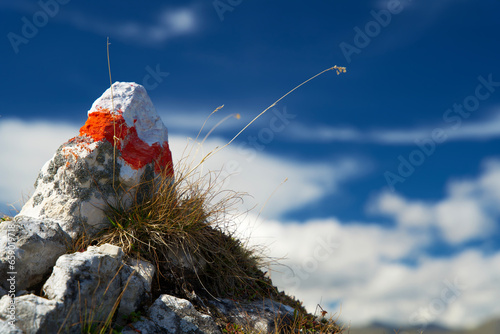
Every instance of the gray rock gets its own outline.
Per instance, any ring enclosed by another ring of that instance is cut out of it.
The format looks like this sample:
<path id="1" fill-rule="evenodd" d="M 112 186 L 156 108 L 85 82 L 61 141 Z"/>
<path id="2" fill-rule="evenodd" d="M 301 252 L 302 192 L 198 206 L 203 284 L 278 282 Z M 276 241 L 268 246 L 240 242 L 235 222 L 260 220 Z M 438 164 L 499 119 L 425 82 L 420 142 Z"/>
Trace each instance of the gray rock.
<path id="1" fill-rule="evenodd" d="M 118 317 L 134 312 L 141 304 L 148 300 L 151 290 L 151 284 L 154 273 L 154 265 L 144 261 L 133 261 L 129 260 L 129 264 L 123 262 L 123 253 L 121 248 L 107 244 L 99 247 L 91 247 L 85 252 L 63 255 L 58 259 L 51 275 L 44 285 L 43 289 L 47 298 L 43 298 L 32 294 L 16 297 L 15 310 L 16 326 L 26 333 L 56 333 L 61 328 L 64 332 L 79 333 L 83 325 L 103 321 L 117 308 Z M 11 298 L 7 295 L 0 300 L 0 321 L 10 321 L 9 317 L 12 311 Z"/>
<path id="2" fill-rule="evenodd" d="M 63 303 L 68 325 L 73 325 L 79 323 L 82 316 L 92 317 L 94 321 L 103 321 L 112 311 L 114 306 L 123 290 L 121 276 L 123 252 L 118 246 L 104 245 L 100 247 L 89 247 L 87 251 L 61 256 L 57 261 L 52 274 L 44 285 L 43 290 L 46 296 L 53 301 Z"/>
<path id="3" fill-rule="evenodd" d="M 134 323 L 128 326 L 127 326 L 123 329 L 121 334 L 135 334 L 139 333 L 144 334 L 160 334 L 165 333 L 164 330 L 159 327 L 151 320 L 141 316 L 141 320 Z"/>
<path id="4" fill-rule="evenodd" d="M 128 259 L 126 264 L 120 273 L 122 283 L 126 288 L 121 299 L 118 311 L 119 314 L 128 315 L 135 311 L 143 305 L 151 302 L 151 294 L 152 282 L 155 271 L 155 266 L 152 264 L 146 261 L 132 259 Z"/>
<path id="5" fill-rule="evenodd" d="M 221 333 L 218 327 L 210 316 L 202 314 L 195 310 L 194 306 L 189 301 L 168 295 L 161 295 L 150 308 L 148 312 L 149 317 L 157 326 L 163 330 L 163 333 L 175 334 L 188 333 L 195 333 L 199 334 L 204 333 L 209 334 Z"/>
<path id="6" fill-rule="evenodd" d="M 61 225 L 62 229 L 75 239 L 84 232 L 88 234 L 93 234 L 108 224 L 103 210 L 106 206 L 106 201 L 116 205 L 115 194 L 113 186 L 113 173 L 120 174 L 120 164 L 113 164 L 113 145 L 106 141 L 95 142 L 87 137 L 76 137 L 74 141 L 69 141 L 61 145 L 53 157 L 42 168 L 35 183 L 34 195 L 30 198 L 20 211 L 20 215 L 56 220 Z M 90 147 L 88 151 L 81 147 Z"/>
<path id="7" fill-rule="evenodd" d="M 2 320 L 0 320 L 0 333 L 11 334 L 23 334 L 23 331 L 18 328 L 15 324 L 9 324 L 9 322 Z"/>
<path id="8" fill-rule="evenodd" d="M 0 298 L 7 294 L 7 292 L 4 288 L 0 287 Z"/>
<path id="9" fill-rule="evenodd" d="M 175 334 L 186 333 L 222 333 L 211 316 L 205 315 L 195 310 L 192 304 L 186 300 L 167 295 L 161 295 L 148 310 L 148 318 L 141 317 L 141 320 L 125 328 L 123 332 L 125 334 L 138 333 L 134 330 L 139 330 L 144 334 L 175 333 Z M 293 319 L 294 310 L 290 307 L 268 299 L 250 302 L 235 302 L 227 299 L 223 299 L 218 301 L 209 301 L 225 321 L 241 326 L 247 331 L 258 333 L 272 333 L 283 324 Z"/>
<path id="10" fill-rule="evenodd" d="M 0 224 L 0 283 L 7 292 L 12 290 L 8 279 L 14 279 L 16 287 L 14 290 L 19 291 L 40 283 L 43 277 L 49 274 L 58 257 L 67 252 L 68 247 L 70 246 L 71 240 L 67 234 L 62 230 L 58 223 L 50 219 L 44 220 L 21 216 L 17 216 L 14 220 Z"/>
<path id="11" fill-rule="evenodd" d="M 148 262 L 142 261 L 133 264 L 133 266 L 123 263 L 123 253 L 121 248 L 107 244 L 99 247 L 89 247 L 88 251 L 61 256 L 56 263 L 52 274 L 43 287 L 45 294 L 49 299 L 62 303 L 67 325 L 73 325 L 79 323 L 82 315 L 86 314 L 92 317 L 94 321 L 102 321 L 117 308 L 118 319 L 135 311 L 138 307 L 148 300 L 151 290 L 152 277 L 154 273 L 154 266 Z"/>
<path id="12" fill-rule="evenodd" d="M 59 318 L 59 314 L 58 310 L 63 307 L 60 303 L 31 294 L 15 298 L 15 327 L 10 329 L 11 331 L 4 333 L 23 333 L 28 334 L 57 333 L 65 318 Z M 4 296 L 0 301 L 0 319 L 7 322 L 11 320 L 10 316 L 12 311 L 11 300 L 10 296 Z"/>
<path id="13" fill-rule="evenodd" d="M 259 301 L 247 302 L 237 302 L 227 299 L 223 299 L 219 301 L 210 301 L 211 304 L 216 307 L 218 311 L 222 313 L 230 322 L 236 324 L 245 328 L 253 330 L 259 333 L 270 333 L 275 332 L 275 329 L 280 327 L 284 321 L 293 319 L 294 309 L 289 306 L 267 299 Z"/>

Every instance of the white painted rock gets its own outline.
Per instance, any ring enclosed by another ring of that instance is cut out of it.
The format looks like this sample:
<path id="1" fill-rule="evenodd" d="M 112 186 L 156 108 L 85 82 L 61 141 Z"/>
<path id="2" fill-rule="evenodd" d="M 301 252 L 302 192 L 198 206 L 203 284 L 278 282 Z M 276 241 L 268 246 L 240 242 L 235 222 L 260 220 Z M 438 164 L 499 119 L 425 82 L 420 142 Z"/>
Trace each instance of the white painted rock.
<path id="1" fill-rule="evenodd" d="M 120 197 L 122 205 L 127 205 L 133 192 L 124 196 L 124 189 L 131 189 L 145 179 L 151 179 L 160 172 L 165 172 L 173 178 L 172 159 L 168 143 L 168 133 L 143 87 L 135 83 L 116 82 L 113 86 L 113 100 L 110 88 L 98 99 L 93 104 L 88 113 L 88 118 L 78 136 L 61 145 L 52 159 L 43 166 L 36 181 L 34 194 L 24 206 L 19 215 L 43 219 L 48 218 L 58 220 L 63 230 L 74 239 L 83 233 L 93 234 L 109 224 L 102 209 L 106 207 L 106 202 L 116 206 Z"/>

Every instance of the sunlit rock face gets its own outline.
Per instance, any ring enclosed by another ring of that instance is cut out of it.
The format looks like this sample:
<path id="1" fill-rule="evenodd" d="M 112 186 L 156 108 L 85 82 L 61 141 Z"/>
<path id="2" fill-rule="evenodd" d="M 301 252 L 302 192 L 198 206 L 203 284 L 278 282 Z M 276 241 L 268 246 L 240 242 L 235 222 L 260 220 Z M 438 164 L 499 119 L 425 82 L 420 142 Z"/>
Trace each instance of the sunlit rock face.
<path id="1" fill-rule="evenodd" d="M 111 205 L 125 207 L 130 204 L 133 196 L 142 194 L 151 184 L 147 182 L 162 172 L 173 179 L 172 158 L 168 143 L 168 133 L 145 90 L 142 86 L 135 83 L 125 83 L 117 82 L 94 102 L 88 113 L 88 118 L 76 137 L 70 139 L 59 147 L 54 155 L 42 168 L 36 180 L 34 193 L 14 219 L 0 226 L 0 286 L 9 289 L 8 272 L 17 272 L 16 282 L 18 291 L 38 284 L 51 270 L 57 259 L 68 251 L 75 240 L 84 235 L 91 236 L 110 224 L 104 210 Z"/>
<path id="2" fill-rule="evenodd" d="M 158 115 L 144 87 L 135 83 L 117 82 L 94 102 L 88 113 L 88 118 L 78 135 L 60 146 L 51 160 L 43 166 L 35 183 L 35 192 L 22 209 L 19 216 L 35 217 L 40 219 L 49 218 L 59 221 L 61 228 L 73 238 L 84 232 L 92 234 L 96 232 L 108 223 L 103 211 L 107 204 L 115 205 L 119 202 L 126 205 L 128 200 L 133 194 L 125 190 L 135 189 L 142 182 L 153 178 L 162 171 L 173 177 L 172 158 L 168 143 L 168 134 L 167 129 Z"/>

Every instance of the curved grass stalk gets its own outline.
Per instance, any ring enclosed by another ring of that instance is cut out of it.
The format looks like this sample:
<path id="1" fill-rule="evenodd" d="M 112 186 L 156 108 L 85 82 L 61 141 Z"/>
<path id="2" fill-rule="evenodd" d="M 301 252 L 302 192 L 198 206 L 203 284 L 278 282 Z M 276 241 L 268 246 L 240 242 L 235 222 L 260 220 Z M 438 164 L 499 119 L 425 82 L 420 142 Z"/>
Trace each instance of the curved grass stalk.
<path id="1" fill-rule="evenodd" d="M 311 77 L 295 87 L 289 91 L 277 100 L 251 120 L 248 124 L 244 127 L 227 143 L 221 147 L 217 147 L 202 158 L 203 159 L 188 172 L 188 175 L 197 168 L 201 165 L 211 156 L 228 146 L 237 138 L 252 124 L 265 113 L 290 94 L 296 90 L 310 81 L 323 74 L 327 72 L 335 69 L 338 76 L 341 73 L 345 73 L 347 69 L 336 65 L 332 67 L 324 70 Z"/>

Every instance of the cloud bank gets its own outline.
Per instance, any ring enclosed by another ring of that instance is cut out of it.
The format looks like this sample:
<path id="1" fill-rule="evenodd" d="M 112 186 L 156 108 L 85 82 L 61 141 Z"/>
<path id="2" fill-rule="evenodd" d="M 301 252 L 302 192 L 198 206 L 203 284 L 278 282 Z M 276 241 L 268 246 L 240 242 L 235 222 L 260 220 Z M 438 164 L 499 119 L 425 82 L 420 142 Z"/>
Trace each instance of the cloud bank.
<path id="1" fill-rule="evenodd" d="M 486 140 L 500 137 L 500 114 L 480 121 L 470 121 L 450 124 L 444 122 L 435 126 L 431 126 L 419 128 L 399 129 L 375 129 L 363 130 L 347 127 L 334 127 L 322 125 L 307 125 L 296 123 L 290 125 L 289 140 L 324 143 L 335 142 L 346 142 L 371 143 L 385 145 L 411 145 L 420 140 L 427 138 L 432 138 L 433 131 L 437 129 L 442 129 L 446 137 L 445 141 L 471 141 Z"/>

